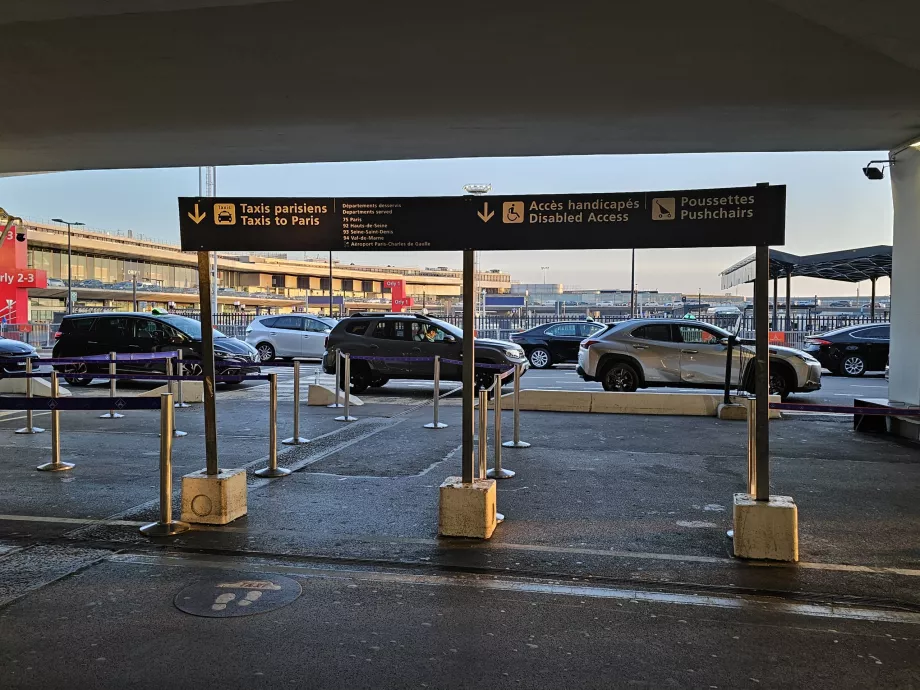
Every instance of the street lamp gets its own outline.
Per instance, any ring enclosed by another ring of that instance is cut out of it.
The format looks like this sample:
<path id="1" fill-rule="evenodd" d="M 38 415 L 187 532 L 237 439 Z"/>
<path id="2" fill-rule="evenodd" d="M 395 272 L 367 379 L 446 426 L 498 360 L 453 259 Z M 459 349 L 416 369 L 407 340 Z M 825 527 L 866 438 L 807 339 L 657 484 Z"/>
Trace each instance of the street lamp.
<path id="1" fill-rule="evenodd" d="M 67 281 L 67 314 L 71 314 L 73 310 L 72 275 L 72 251 L 71 234 L 72 226 L 83 226 L 85 223 L 74 221 L 68 221 L 58 218 L 54 218 L 53 221 L 59 223 L 67 225 L 68 230 L 67 237 L 67 249 L 68 253 L 67 266 L 67 272 L 68 276 Z"/>
<path id="2" fill-rule="evenodd" d="M 136 312 L 138 311 L 137 294 L 137 279 L 138 271 L 134 270 L 131 270 L 126 273 L 131 276 L 132 280 L 132 311 Z"/>
<path id="3" fill-rule="evenodd" d="M 543 273 L 543 285 L 546 286 L 547 282 L 547 271 L 548 271 L 550 267 L 548 266 L 541 266 L 540 268 Z"/>

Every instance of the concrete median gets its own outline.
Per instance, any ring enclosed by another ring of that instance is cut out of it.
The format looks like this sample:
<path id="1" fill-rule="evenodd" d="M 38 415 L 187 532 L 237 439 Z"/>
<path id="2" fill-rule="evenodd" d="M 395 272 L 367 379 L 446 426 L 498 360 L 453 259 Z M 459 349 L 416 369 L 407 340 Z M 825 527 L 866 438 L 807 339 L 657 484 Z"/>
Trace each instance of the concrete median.
<path id="1" fill-rule="evenodd" d="M 723 400 L 722 393 L 614 392 L 537 390 L 520 391 L 520 409 L 524 411 L 583 412 L 607 414 L 627 414 L 697 416 L 715 417 Z M 503 394 L 502 399 L 502 409 L 513 409 L 513 394 Z M 770 415 L 772 419 L 781 418 L 781 412 L 773 410 Z M 770 396 L 770 402 L 780 402 L 779 396 Z M 733 402 L 739 402 L 743 399 L 732 397 Z"/>

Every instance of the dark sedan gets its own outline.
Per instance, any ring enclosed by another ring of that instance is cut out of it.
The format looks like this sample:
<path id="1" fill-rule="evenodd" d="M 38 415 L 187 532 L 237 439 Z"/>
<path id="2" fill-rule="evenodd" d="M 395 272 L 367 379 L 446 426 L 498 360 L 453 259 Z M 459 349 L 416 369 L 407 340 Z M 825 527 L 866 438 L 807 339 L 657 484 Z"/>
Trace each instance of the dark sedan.
<path id="1" fill-rule="evenodd" d="M 523 348 L 532 366 L 537 369 L 549 368 L 556 363 L 577 362 L 580 342 L 598 333 L 606 328 L 605 324 L 589 321 L 567 321 L 546 324 L 521 332 L 511 334 L 510 340 Z"/>
<path id="2" fill-rule="evenodd" d="M 33 367 L 37 364 L 39 357 L 34 347 L 16 340 L 4 338 L 0 338 L 0 376 L 5 373 L 25 372 L 26 360 L 33 360 Z"/>
<path id="3" fill-rule="evenodd" d="M 861 376 L 868 371 L 883 371 L 888 361 L 889 352 L 890 324 L 872 324 L 846 327 L 823 334 L 806 338 L 804 350 L 817 359 L 823 367 L 834 373 L 846 376 Z"/>

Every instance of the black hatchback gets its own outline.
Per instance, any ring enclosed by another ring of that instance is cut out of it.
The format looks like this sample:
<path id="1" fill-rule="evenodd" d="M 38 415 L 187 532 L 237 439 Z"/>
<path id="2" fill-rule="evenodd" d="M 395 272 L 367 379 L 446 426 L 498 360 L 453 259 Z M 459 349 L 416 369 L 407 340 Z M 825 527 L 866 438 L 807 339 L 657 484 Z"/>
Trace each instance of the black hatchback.
<path id="1" fill-rule="evenodd" d="M 162 314 L 112 312 L 107 313 L 68 315 L 63 318 L 53 351 L 53 358 L 76 358 L 110 353 L 129 354 L 181 351 L 184 359 L 190 360 L 184 369 L 188 375 L 201 375 L 201 323 L 195 320 L 174 314 Z M 260 373 L 260 358 L 255 348 L 237 339 L 228 337 L 214 330 L 214 350 L 217 375 L 233 376 Z M 92 373 L 105 373 L 108 369 L 108 363 L 79 362 L 55 366 L 71 385 L 88 385 L 93 379 Z M 117 364 L 119 373 L 165 373 L 166 367 L 164 360 L 141 359 Z"/>
<path id="2" fill-rule="evenodd" d="M 884 371 L 889 355 L 890 323 L 852 326 L 839 329 L 823 334 L 806 338 L 803 350 L 817 359 L 823 367 L 834 373 L 846 376 L 861 376 L 869 371 Z"/>
<path id="3" fill-rule="evenodd" d="M 510 340 L 523 348 L 532 366 L 537 369 L 549 368 L 556 363 L 577 362 L 580 342 L 606 329 L 606 325 L 591 321 L 566 321 L 546 324 L 532 328 L 526 331 L 511 334 Z"/>

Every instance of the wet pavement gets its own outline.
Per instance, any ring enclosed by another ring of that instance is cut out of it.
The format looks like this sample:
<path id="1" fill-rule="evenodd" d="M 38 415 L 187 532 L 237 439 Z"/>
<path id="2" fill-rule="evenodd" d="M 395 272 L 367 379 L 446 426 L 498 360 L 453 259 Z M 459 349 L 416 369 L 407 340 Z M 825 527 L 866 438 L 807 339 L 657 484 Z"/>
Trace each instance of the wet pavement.
<path id="1" fill-rule="evenodd" d="M 71 472 L 47 474 L 33 468 L 49 459 L 49 435 L 15 436 L 16 414 L 0 419 L 0 675 L 7 687 L 140 686 L 219 683 L 234 687 L 466 687 L 478 682 L 500 687 L 869 687 L 919 687 L 920 535 L 920 449 L 885 437 L 854 433 L 848 418 L 796 416 L 771 423 L 773 492 L 794 496 L 799 508 L 801 564 L 744 563 L 730 557 L 731 494 L 744 489 L 746 426 L 709 418 L 523 413 L 522 435 L 533 447 L 503 451 L 504 464 L 518 473 L 498 486 L 498 507 L 507 517 L 489 542 L 437 538 L 437 487 L 446 476 L 459 473 L 459 407 L 443 407 L 447 430 L 423 429 L 432 416 L 423 391 L 396 402 L 367 401 L 351 425 L 333 421 L 336 410 L 303 406 L 301 434 L 313 440 L 302 447 L 281 447 L 280 464 L 295 471 L 286 479 L 264 480 L 250 474 L 267 462 L 268 419 L 263 387 L 218 394 L 221 466 L 249 469 L 249 515 L 225 527 L 202 527 L 168 540 L 148 540 L 136 530 L 157 513 L 157 413 L 129 412 L 123 420 L 98 420 L 97 413 L 63 413 L 62 455 L 77 465 Z M 178 506 L 178 476 L 205 464 L 200 405 L 176 412 L 177 426 L 190 435 L 173 443 Z M 175 597 L 191 585 L 212 594 L 215 577 L 231 595 L 211 604 L 258 614 L 206 619 L 179 611 Z M 268 607 L 275 590 L 258 584 L 275 576 L 295 579 L 304 591 L 290 603 Z M 279 439 L 292 433 L 290 389 L 281 389 Z M 51 657 L 43 650 L 64 639 Z"/>

